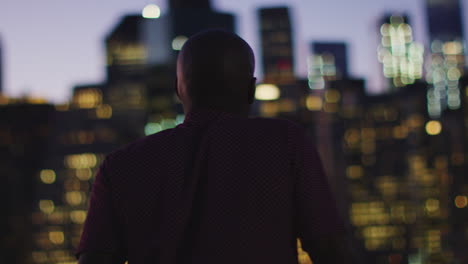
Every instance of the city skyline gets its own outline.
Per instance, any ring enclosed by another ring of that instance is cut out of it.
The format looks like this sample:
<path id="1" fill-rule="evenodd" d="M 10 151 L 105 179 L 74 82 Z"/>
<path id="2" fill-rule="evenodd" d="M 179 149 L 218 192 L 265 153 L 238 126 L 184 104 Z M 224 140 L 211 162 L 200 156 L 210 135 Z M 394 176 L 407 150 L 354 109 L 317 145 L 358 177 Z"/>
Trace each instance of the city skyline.
<path id="1" fill-rule="evenodd" d="M 462 36 L 457 18 L 458 9 L 431 9 L 430 24 L 431 49 L 427 49 L 426 78 L 423 78 L 421 44 L 414 20 L 409 12 L 382 13 L 373 27 L 380 60 L 372 67 L 382 83 L 387 82 L 390 93 L 376 95 L 365 92 L 366 76 L 355 75 L 353 44 L 345 40 L 326 39 L 302 41 L 300 37 L 291 38 L 298 23 L 290 20 L 298 9 L 269 5 L 254 9 L 258 23 L 254 31 L 257 41 L 257 66 L 266 69 L 266 74 L 258 76 L 267 84 L 258 85 L 250 116 L 287 119 L 301 125 L 316 147 L 332 190 L 336 197 L 336 204 L 355 246 L 354 253 L 363 259 L 362 263 L 389 264 L 422 264 L 465 263 L 468 256 L 462 247 L 468 240 L 468 182 L 464 176 L 468 163 L 468 123 L 460 121 L 468 117 L 468 77 L 466 73 Z M 64 104 L 55 104 L 33 97 L 11 97 L 0 95 L 0 156 L 4 157 L 0 175 L 4 175 L 4 211 L 9 218 L 24 220 L 4 222 L 0 227 L 7 237 L 0 246 L 0 262 L 31 264 L 56 263 L 72 263 L 87 213 L 90 187 L 101 163 L 108 153 L 141 137 L 175 127 L 185 119 L 183 106 L 174 93 L 174 70 L 176 57 L 187 37 L 209 26 L 234 31 L 234 14 L 228 11 L 208 8 L 209 0 L 198 0 L 206 6 L 196 10 L 180 8 L 159 14 L 158 8 L 142 14 L 128 12 L 106 29 L 100 40 L 105 47 L 104 79 L 91 84 L 82 79 L 72 84 L 73 93 Z M 46 61 L 42 67 L 36 67 L 46 80 L 52 81 L 60 73 L 46 74 L 46 66 L 58 66 Z M 298 256 L 300 264 L 311 264 L 310 260 L 298 242 Z M 293 70 L 307 58 L 308 78 Z M 307 46 L 310 56 L 299 56 L 298 42 Z M 67 47 L 71 57 L 66 57 L 74 66 L 74 55 L 83 55 L 80 51 Z M 192 0 L 172 0 L 173 5 L 193 4 Z M 349 57 L 350 75 L 345 74 Z M 56 37 L 65 42 L 69 35 Z M 450 17 L 455 27 L 447 26 Z M 436 24 L 437 17 L 447 18 Z M 206 87 L 219 88 L 218 83 Z M 365 58 L 356 61 L 364 64 Z"/>
<path id="2" fill-rule="evenodd" d="M 62 102 L 67 100 L 74 85 L 85 83 L 94 83 L 104 81 L 104 36 L 109 33 L 111 25 L 124 14 L 138 14 L 149 1 L 126 3 L 93 3 L 93 9 L 85 2 L 80 5 L 74 4 L 54 4 L 50 1 L 30 4 L 27 10 L 24 2 L 9 2 L 4 12 L 0 11 L 0 33 L 3 42 L 4 90 L 7 95 L 16 96 L 27 94 L 45 97 L 54 102 Z M 379 91 L 378 66 L 376 51 L 379 39 L 378 32 L 378 18 L 387 13 L 407 13 L 415 32 L 415 40 L 427 44 L 427 25 L 423 0 L 411 1 L 363 1 L 359 6 L 339 0 L 330 1 L 326 3 L 306 3 L 302 1 L 277 1 L 259 0 L 241 5 L 222 0 L 213 1 L 214 8 L 224 12 L 230 12 L 236 16 L 237 32 L 253 46 L 257 56 L 257 61 L 261 61 L 258 21 L 256 15 L 258 7 L 290 6 L 293 19 L 293 32 L 296 75 L 304 78 L 307 74 L 307 61 L 301 59 L 309 54 L 309 46 L 312 41 L 343 41 L 349 45 L 349 75 L 366 79 L 368 83 L 367 88 L 371 91 Z M 335 21 L 327 21 L 327 27 L 310 26 L 324 24 L 326 18 L 331 17 L 324 15 L 332 12 L 342 19 Z M 166 0 L 150 1 L 159 5 L 164 13 L 167 9 Z M 24 13 L 25 17 L 20 21 L 13 14 Z M 462 0 L 463 13 L 467 13 L 466 2 Z M 257 67 L 257 75 L 262 76 L 260 67 Z M 87 16 L 86 20 L 76 19 L 81 16 Z M 64 23 L 52 23 L 57 20 Z M 72 13 L 65 11 L 73 9 Z M 36 26 L 30 27 L 31 22 Z"/>

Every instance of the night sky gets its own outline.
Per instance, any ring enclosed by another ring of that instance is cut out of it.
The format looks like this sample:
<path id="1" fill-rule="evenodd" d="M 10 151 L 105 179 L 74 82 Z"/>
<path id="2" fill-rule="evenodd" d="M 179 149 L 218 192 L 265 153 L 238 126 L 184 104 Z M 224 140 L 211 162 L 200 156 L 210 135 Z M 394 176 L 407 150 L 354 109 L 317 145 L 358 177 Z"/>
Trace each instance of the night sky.
<path id="1" fill-rule="evenodd" d="M 124 14 L 139 13 L 146 4 L 155 3 L 160 6 L 163 12 L 167 9 L 166 0 L 98 0 L 83 0 L 79 1 L 63 0 L 0 0 L 0 34 L 3 52 L 4 86 L 7 94 L 13 96 L 27 94 L 44 97 L 55 102 L 63 102 L 67 100 L 74 85 L 99 82 L 104 80 L 105 64 L 103 38 Z M 409 15 L 416 40 L 426 45 L 427 33 L 425 17 L 425 0 L 295 0 L 284 1 L 263 0 L 213 0 L 216 9 L 233 13 L 237 16 L 238 33 L 252 45 L 258 54 L 259 50 L 258 28 L 256 18 L 256 8 L 261 7 L 284 5 L 291 7 L 295 39 L 296 73 L 300 76 L 306 76 L 306 59 L 311 41 L 346 41 L 349 45 L 350 72 L 353 76 L 367 78 L 369 91 L 377 92 L 382 89 L 379 84 L 380 65 L 376 58 L 376 51 L 379 40 L 377 20 L 386 13 L 405 13 Z M 468 0 L 462 0 L 463 18 L 468 16 Z M 257 69 L 257 74 L 261 76 L 261 69 Z M 468 31 L 465 25 L 465 37 Z"/>

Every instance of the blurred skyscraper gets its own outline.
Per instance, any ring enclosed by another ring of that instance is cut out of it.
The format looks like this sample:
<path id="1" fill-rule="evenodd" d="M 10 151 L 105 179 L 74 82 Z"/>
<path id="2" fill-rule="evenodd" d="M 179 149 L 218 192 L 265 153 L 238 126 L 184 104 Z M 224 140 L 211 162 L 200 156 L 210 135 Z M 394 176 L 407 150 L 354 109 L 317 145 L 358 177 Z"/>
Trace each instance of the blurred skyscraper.
<path id="1" fill-rule="evenodd" d="M 170 9 L 185 8 L 200 8 L 211 9 L 211 0 L 189 0 L 191 1 L 185 0 L 169 0 L 169 3 Z"/>
<path id="2" fill-rule="evenodd" d="M 423 61 L 424 49 L 422 45 L 413 41 L 413 30 L 406 15 L 385 15 L 379 24 L 381 39 L 378 50 L 378 60 L 382 63 L 383 69 L 383 76 L 388 80 L 383 83 L 384 87 L 388 90 L 396 90 L 407 85 L 412 84 L 417 80 L 422 78 L 423 72 Z"/>
<path id="3" fill-rule="evenodd" d="M 334 42 L 313 42 L 311 46 L 312 55 L 308 59 L 308 71 L 309 87 L 312 89 L 321 89 L 325 88 L 325 82 L 331 80 L 344 79 L 348 78 L 348 59 L 346 43 Z"/>
<path id="4" fill-rule="evenodd" d="M 453 41 L 463 41 L 463 37 L 462 10 L 460 4 L 460 0 L 426 0 L 427 15 L 427 19 L 429 28 L 429 38 L 431 43 L 435 41 L 440 41 L 444 42 Z"/>
<path id="5" fill-rule="evenodd" d="M 440 117 L 445 109 L 455 110 L 461 108 L 461 93 L 459 85 L 459 79 L 464 73 L 465 62 L 464 53 L 464 42 L 461 11 L 459 0 L 427 0 L 427 15 L 429 30 L 430 49 L 431 53 L 429 61 L 426 65 L 426 80 L 428 83 L 428 111 L 430 116 L 434 118 Z"/>
<path id="6" fill-rule="evenodd" d="M 138 137 L 128 124 L 126 129 L 122 128 L 126 123 L 113 119 L 113 112 L 111 107 L 103 101 L 101 85 L 84 85 L 75 87 L 70 103 L 56 106 L 51 122 L 53 128 L 47 139 L 47 147 L 41 151 L 41 164 L 34 173 L 35 192 L 33 201 L 34 205 L 31 217 L 33 224 L 32 250 L 28 255 L 34 263 L 72 263 L 76 260 L 72 253 L 77 246 L 81 235 L 82 225 L 86 217 L 90 188 L 95 174 L 105 155 L 122 145 Z"/>
<path id="7" fill-rule="evenodd" d="M 33 227 L 31 220 L 31 212 L 37 208 L 37 203 L 34 202 L 38 177 L 37 172 L 40 168 L 44 158 L 44 151 L 47 147 L 47 141 L 53 128 L 52 122 L 54 110 L 52 105 L 43 103 L 44 101 L 31 98 L 23 98 L 15 100 L 10 98 L 0 97 L 0 173 L 1 177 L 0 192 L 0 215 L 0 263 L 18 263 L 31 264 L 31 250 L 34 246 Z"/>
<path id="8" fill-rule="evenodd" d="M 262 62 L 264 77 L 263 83 L 271 83 L 279 85 L 284 84 L 289 84 L 294 82 L 294 60 L 292 28 L 289 8 L 285 7 L 274 7 L 270 8 L 261 8 L 258 12 L 259 18 L 260 34 L 262 57 Z"/>
<path id="9" fill-rule="evenodd" d="M 4 89 L 3 86 L 3 57 L 2 42 L 1 35 L 0 38 L 0 93 L 4 92 L 3 89 Z"/>

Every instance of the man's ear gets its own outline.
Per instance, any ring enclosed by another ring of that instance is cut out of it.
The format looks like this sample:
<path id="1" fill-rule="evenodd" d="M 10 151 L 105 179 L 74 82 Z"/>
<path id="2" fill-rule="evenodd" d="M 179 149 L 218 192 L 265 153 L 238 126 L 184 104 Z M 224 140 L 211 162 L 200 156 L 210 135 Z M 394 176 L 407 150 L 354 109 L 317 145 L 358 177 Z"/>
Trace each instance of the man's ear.
<path id="1" fill-rule="evenodd" d="M 255 100 L 256 82 L 257 79 L 254 77 L 253 77 L 250 82 L 248 92 L 248 103 L 249 105 L 253 104 L 254 100 Z"/>

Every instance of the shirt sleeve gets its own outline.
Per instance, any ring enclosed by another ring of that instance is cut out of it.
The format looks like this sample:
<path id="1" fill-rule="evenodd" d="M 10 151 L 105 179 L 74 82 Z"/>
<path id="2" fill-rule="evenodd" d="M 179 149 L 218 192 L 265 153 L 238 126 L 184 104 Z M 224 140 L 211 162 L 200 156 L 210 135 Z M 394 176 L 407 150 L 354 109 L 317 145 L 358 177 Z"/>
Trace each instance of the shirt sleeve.
<path id="1" fill-rule="evenodd" d="M 306 134 L 304 129 L 299 129 L 296 135 L 297 140 L 294 165 L 296 174 L 295 186 L 296 221 L 298 236 L 303 240 L 316 241 L 325 238 L 343 234 L 345 230 L 342 220 L 339 216 L 335 200 L 333 196 L 318 153 L 316 149 Z"/>
<path id="2" fill-rule="evenodd" d="M 108 174 L 109 158 L 108 156 L 103 162 L 99 168 L 92 186 L 87 217 L 84 226 L 83 231 L 79 245 L 75 253 L 78 259 L 79 255 L 84 252 L 103 253 L 109 253 L 119 255 L 121 258 L 125 256 L 122 238 L 123 236 L 122 231 L 114 205 L 112 197 L 112 190 Z"/>

